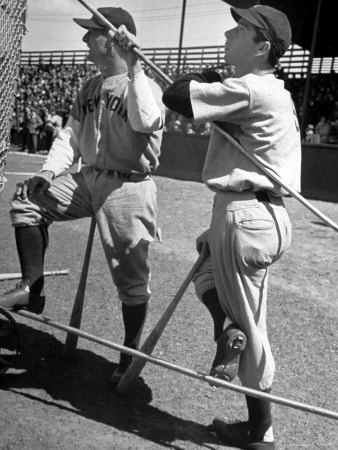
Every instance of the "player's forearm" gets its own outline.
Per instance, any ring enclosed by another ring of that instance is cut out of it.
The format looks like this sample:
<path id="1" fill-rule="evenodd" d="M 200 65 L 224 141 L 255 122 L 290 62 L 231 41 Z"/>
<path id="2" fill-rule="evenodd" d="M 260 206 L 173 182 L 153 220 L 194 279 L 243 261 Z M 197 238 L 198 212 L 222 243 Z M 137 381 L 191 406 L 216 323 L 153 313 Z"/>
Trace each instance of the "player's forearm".
<path id="1" fill-rule="evenodd" d="M 58 134 L 53 143 L 52 147 L 49 152 L 46 160 L 41 170 L 46 170 L 54 172 L 55 176 L 57 176 L 72 165 L 79 157 L 77 149 L 77 133 L 78 123 L 70 117 L 70 118 L 67 124 Z"/>
<path id="2" fill-rule="evenodd" d="M 129 81 L 127 102 L 128 106 L 128 117 L 133 129 L 138 132 L 149 133 L 159 130 L 163 126 L 162 113 L 154 97 L 152 90 L 142 69 Z"/>
<path id="3" fill-rule="evenodd" d="M 143 70 L 140 62 L 137 58 L 134 62 L 128 61 L 128 75 L 130 80 L 133 80 L 136 76 L 137 74 Z"/>

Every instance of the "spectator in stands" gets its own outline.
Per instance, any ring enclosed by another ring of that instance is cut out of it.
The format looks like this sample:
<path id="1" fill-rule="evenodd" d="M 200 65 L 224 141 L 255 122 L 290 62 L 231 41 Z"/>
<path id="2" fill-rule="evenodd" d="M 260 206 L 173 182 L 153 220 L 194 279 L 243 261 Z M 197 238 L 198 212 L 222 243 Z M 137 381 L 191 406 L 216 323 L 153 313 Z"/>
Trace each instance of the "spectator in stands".
<path id="1" fill-rule="evenodd" d="M 173 130 L 175 121 L 178 120 L 178 116 L 176 113 L 170 112 L 168 111 L 170 110 L 166 110 L 166 116 L 165 125 L 166 131 L 171 131 Z"/>
<path id="2" fill-rule="evenodd" d="M 185 130 L 186 134 L 190 135 L 195 134 L 196 134 L 195 129 L 194 131 L 193 124 L 191 122 L 187 122 L 185 125 Z"/>
<path id="3" fill-rule="evenodd" d="M 326 119 L 325 116 L 321 116 L 320 120 L 319 121 L 315 127 L 315 132 L 318 136 L 319 135 L 320 142 L 324 142 L 327 140 L 330 130 L 330 125 Z"/>
<path id="4" fill-rule="evenodd" d="M 25 106 L 23 109 L 22 118 L 23 116 L 23 120 L 22 139 L 22 151 L 27 152 L 28 152 L 28 123 L 31 110 L 30 106 Z"/>
<path id="5" fill-rule="evenodd" d="M 47 108 L 45 108 L 45 113 L 43 118 L 44 122 L 43 137 L 44 135 L 45 143 L 45 150 L 49 151 L 52 145 L 54 138 L 54 128 L 52 122 L 52 117 Z"/>
<path id="6" fill-rule="evenodd" d="M 230 64 L 225 64 L 223 68 L 219 72 L 221 76 L 225 79 L 233 76 L 234 74 L 234 70 L 235 70 L 234 66 L 228 65 Z"/>
<path id="7" fill-rule="evenodd" d="M 337 119 L 332 122 L 330 128 L 330 129 L 327 141 L 334 144 L 337 144 L 338 142 L 338 119 Z"/>
<path id="8" fill-rule="evenodd" d="M 205 121 L 204 126 L 201 132 L 199 133 L 202 135 L 210 135 L 211 133 L 212 128 L 212 124 L 210 122 L 206 122 Z"/>
<path id="9" fill-rule="evenodd" d="M 23 112 L 19 109 L 18 109 L 13 113 L 13 117 L 12 124 L 10 138 L 13 143 L 18 146 L 19 146 L 19 150 L 23 150 L 22 146 L 23 140 L 23 135 L 25 127 L 25 117 Z"/>
<path id="10" fill-rule="evenodd" d="M 304 142 L 307 143 L 317 144 L 320 143 L 320 137 L 319 135 L 315 133 L 315 128 L 313 124 L 309 124 L 306 129 L 305 131 L 305 135 Z"/>
<path id="11" fill-rule="evenodd" d="M 182 127 L 180 120 L 176 119 L 178 120 L 175 120 L 173 124 L 172 129 L 169 129 L 169 131 L 171 131 L 175 133 L 181 133 L 183 132 Z"/>
<path id="12" fill-rule="evenodd" d="M 30 113 L 28 117 L 27 127 L 27 137 L 28 149 L 28 153 L 36 153 L 38 148 L 38 136 L 44 124 L 41 118 L 37 113 L 35 109 L 31 109 Z"/>

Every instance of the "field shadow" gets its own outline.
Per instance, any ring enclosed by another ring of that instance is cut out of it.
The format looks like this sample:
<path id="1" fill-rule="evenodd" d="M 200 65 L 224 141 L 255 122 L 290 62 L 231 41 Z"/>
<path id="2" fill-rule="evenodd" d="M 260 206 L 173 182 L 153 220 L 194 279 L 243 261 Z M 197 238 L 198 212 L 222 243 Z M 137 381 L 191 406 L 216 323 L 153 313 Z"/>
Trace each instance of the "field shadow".
<path id="1" fill-rule="evenodd" d="M 220 443 L 217 437 L 210 431 L 209 427 L 196 422 L 182 419 L 151 405 L 152 397 L 151 389 L 144 382 L 142 378 L 138 379 L 136 389 L 126 396 L 118 395 L 108 381 L 110 376 L 116 365 L 99 355 L 87 350 L 77 349 L 76 358 L 69 360 L 62 356 L 63 344 L 52 335 L 23 324 L 18 324 L 22 345 L 22 352 L 10 370 L 0 377 L 0 389 L 46 404 L 51 406 L 51 421 L 54 416 L 52 408 L 58 408 L 110 426 L 122 431 L 134 434 L 161 446 L 179 450 L 183 447 L 175 445 L 175 441 L 188 441 L 205 448 L 214 448 L 209 445 Z M 44 391 L 52 398 L 47 400 L 45 395 L 36 394 L 36 390 Z M 22 389 L 33 389 L 30 393 Z"/>

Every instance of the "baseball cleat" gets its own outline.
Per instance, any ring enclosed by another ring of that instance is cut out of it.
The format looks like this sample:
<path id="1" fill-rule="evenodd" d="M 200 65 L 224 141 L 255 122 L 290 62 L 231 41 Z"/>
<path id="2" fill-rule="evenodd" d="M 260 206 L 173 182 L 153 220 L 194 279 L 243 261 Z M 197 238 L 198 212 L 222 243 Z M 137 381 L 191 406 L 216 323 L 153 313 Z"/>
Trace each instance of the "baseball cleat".
<path id="1" fill-rule="evenodd" d="M 16 311 L 22 309 L 24 309 L 37 314 L 42 314 L 45 304 L 45 296 L 41 296 L 31 293 L 28 283 L 26 281 L 22 280 L 15 288 L 8 291 L 0 296 L 0 307 L 6 310 L 11 310 Z"/>
<path id="2" fill-rule="evenodd" d="M 249 430 L 248 422 L 240 422 L 229 424 L 217 418 L 213 420 L 211 428 L 217 435 L 222 441 L 225 445 L 230 446 L 236 447 L 247 450 L 275 450 L 275 445 L 274 441 L 270 442 L 258 441 L 251 437 Z"/>
<path id="3" fill-rule="evenodd" d="M 120 360 L 119 364 L 114 371 L 109 381 L 112 385 L 116 386 L 120 381 L 124 374 L 128 368 L 132 361 L 132 356 L 125 354 L 121 353 Z"/>
<path id="4" fill-rule="evenodd" d="M 246 346 L 247 339 L 244 333 L 234 325 L 230 325 L 222 332 L 217 342 L 217 346 L 216 355 L 211 368 L 210 375 L 217 378 L 230 382 L 234 379 L 238 372 L 240 357 Z"/>

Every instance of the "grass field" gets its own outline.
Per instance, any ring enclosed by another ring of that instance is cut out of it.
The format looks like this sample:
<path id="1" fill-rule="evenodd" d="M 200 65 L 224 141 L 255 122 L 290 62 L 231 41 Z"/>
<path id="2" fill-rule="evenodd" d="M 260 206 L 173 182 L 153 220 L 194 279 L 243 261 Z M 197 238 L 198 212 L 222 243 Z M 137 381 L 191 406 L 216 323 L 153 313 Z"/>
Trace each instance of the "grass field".
<path id="1" fill-rule="evenodd" d="M 13 367 L 1 378 L 0 449 L 101 449 L 227 449 L 211 432 L 209 426 L 215 415 L 231 422 L 246 419 L 246 407 L 243 395 L 224 389 L 213 389 L 207 384 L 150 364 L 146 365 L 135 391 L 125 397 L 118 396 L 107 382 L 119 358 L 116 352 L 81 339 L 76 359 L 68 361 L 61 356 L 65 333 L 17 316 L 22 338 L 22 354 Z M 338 235 L 291 197 L 286 202 L 293 225 L 293 244 L 281 260 L 271 269 L 268 322 L 271 344 L 277 362 L 273 394 L 338 412 L 338 348 L 337 251 Z M 208 227 L 213 194 L 202 184 L 156 177 L 158 191 L 159 225 L 162 229 L 163 243 L 155 242 L 151 251 L 152 277 L 152 300 L 143 337 L 149 333 L 176 292 L 196 259 L 195 238 Z M 203 306 L 198 302 L 190 285 L 155 349 L 154 355 L 176 364 L 206 373 L 214 356 L 211 322 Z M 82 266 L 90 219 L 82 219 L 74 222 L 54 224 L 50 230 L 50 245 L 46 260 L 45 270 L 69 269 L 69 276 L 46 277 L 47 295 L 46 315 L 64 323 L 68 322 Z M 104 258 L 99 238 L 96 233 L 88 277 L 83 325 L 84 330 L 117 343 L 122 343 L 122 328 L 120 306 Z M 338 421 L 274 404 L 274 429 L 278 449 L 338 449 Z M 16 173 L 32 173 L 39 170 L 43 157 L 9 154 L 7 168 L 7 182 L 0 201 L 0 273 L 20 272 L 13 234 L 8 215 L 9 203 L 16 181 L 25 177 Z M 313 200 L 314 205 L 338 223 L 338 204 Z M 14 281 L 2 281 L 0 285 L 1 293 L 13 287 Z"/>

